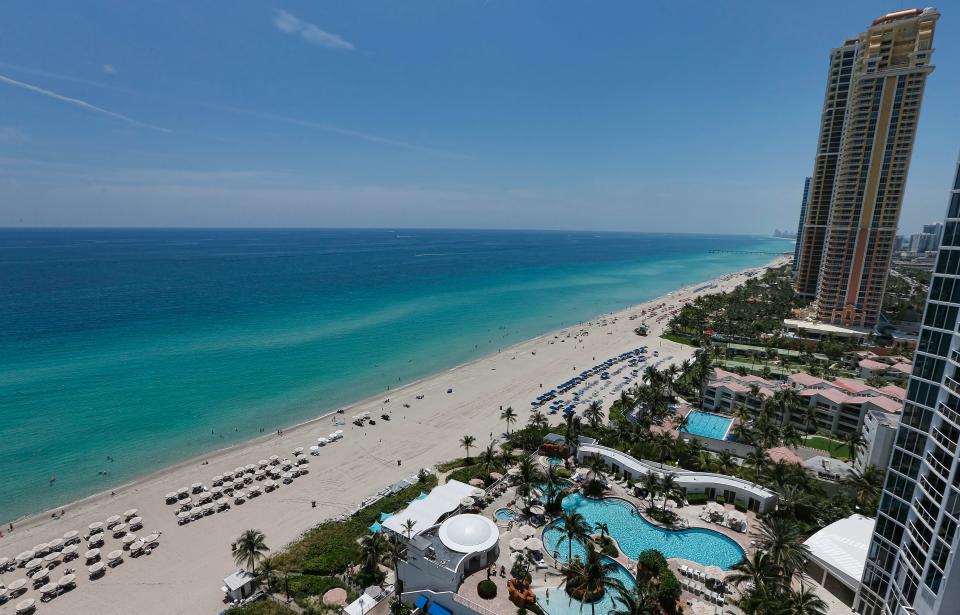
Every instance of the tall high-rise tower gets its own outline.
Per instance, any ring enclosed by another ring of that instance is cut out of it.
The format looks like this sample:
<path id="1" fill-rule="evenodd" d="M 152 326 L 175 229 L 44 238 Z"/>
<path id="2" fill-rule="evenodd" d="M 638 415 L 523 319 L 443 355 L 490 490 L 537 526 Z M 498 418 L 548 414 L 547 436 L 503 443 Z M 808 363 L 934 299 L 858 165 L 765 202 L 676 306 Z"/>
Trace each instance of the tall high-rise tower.
<path id="1" fill-rule="evenodd" d="M 957 325 L 960 318 L 960 165 L 959 161 L 943 234 L 929 293 L 906 399 L 882 493 L 856 610 L 864 615 L 946 615 L 960 612 L 960 536 L 957 532 L 960 515 L 960 338 Z"/>
<path id="2" fill-rule="evenodd" d="M 912 9 L 888 14 L 876 19 L 867 31 L 831 52 L 828 82 L 795 283 L 799 294 L 816 298 L 817 317 L 828 322 L 868 326 L 877 322 L 886 283 L 926 77 L 934 69 L 930 63 L 934 30 L 939 14 L 933 9 Z"/>
<path id="3" fill-rule="evenodd" d="M 803 234 L 804 226 L 804 220 L 806 216 L 811 178 L 806 176 L 802 195 L 801 208 L 797 232 L 795 238 L 795 245 L 794 260 L 792 266 L 792 271 L 796 272 L 798 268 L 799 257 Z"/>

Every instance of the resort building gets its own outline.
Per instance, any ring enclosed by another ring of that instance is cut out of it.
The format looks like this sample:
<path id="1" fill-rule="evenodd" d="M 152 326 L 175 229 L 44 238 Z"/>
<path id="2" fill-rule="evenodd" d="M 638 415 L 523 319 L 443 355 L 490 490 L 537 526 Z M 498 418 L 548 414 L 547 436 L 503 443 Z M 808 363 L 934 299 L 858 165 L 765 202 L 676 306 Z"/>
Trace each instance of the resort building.
<path id="1" fill-rule="evenodd" d="M 869 358 L 864 358 L 858 362 L 858 376 L 866 380 L 874 377 L 878 377 L 887 382 L 904 382 L 909 375 L 912 369 L 912 363 L 908 362 L 895 362 L 885 361 L 881 358 L 877 359 Z"/>
<path id="2" fill-rule="evenodd" d="M 668 472 L 674 474 L 679 488 L 686 494 L 694 493 L 705 494 L 708 499 L 714 499 L 718 496 L 723 496 L 727 502 L 742 502 L 749 510 L 760 513 L 770 512 L 775 508 L 778 498 L 777 494 L 760 485 L 738 478 L 720 474 L 690 471 L 673 467 L 663 468 L 658 464 L 637 459 L 619 450 L 595 444 L 580 446 L 577 451 L 577 459 L 579 464 L 595 455 L 600 457 L 612 472 L 619 472 L 625 479 L 637 481 L 649 473 L 653 473 L 661 477 Z"/>
<path id="3" fill-rule="evenodd" d="M 870 540 L 875 524 L 875 519 L 856 514 L 848 518 L 839 520 L 823 528 L 814 534 L 803 543 L 809 548 L 810 556 L 806 571 L 813 580 L 846 605 L 852 607 L 859 589 Z"/>
<path id="4" fill-rule="evenodd" d="M 960 560 L 955 555 L 958 549 L 957 525 L 960 521 L 960 464 L 957 451 L 960 440 L 960 335 L 957 330 L 960 307 L 960 162 L 950 197 L 943 238 L 924 313 L 922 329 L 907 390 L 907 398 L 895 439 L 856 609 L 864 615 L 927 615 L 956 613 L 960 602 Z"/>
<path id="5" fill-rule="evenodd" d="M 800 294 L 816 298 L 817 318 L 825 322 L 871 327 L 877 323 L 888 274 L 926 79 L 932 71 L 933 36 L 939 13 L 933 9 L 912 9 L 890 13 L 873 21 L 866 31 L 831 51 L 826 92 L 797 270 L 796 289 Z"/>
<path id="6" fill-rule="evenodd" d="M 867 466 L 873 465 L 886 470 L 892 452 L 894 439 L 900 420 L 899 414 L 888 413 L 871 410 L 865 416 L 861 433 L 866 443 L 864 448 L 857 456 L 854 463 L 854 468 L 862 472 Z"/>
<path id="7" fill-rule="evenodd" d="M 781 389 L 793 387 L 806 402 L 807 407 L 815 408 L 815 426 L 818 430 L 841 436 L 862 429 L 867 413 L 874 411 L 891 414 L 900 414 L 906 390 L 892 384 L 877 389 L 852 379 L 841 379 L 829 381 L 800 372 L 790 375 L 785 382 L 775 382 L 751 375 L 743 376 L 720 369 L 715 369 L 712 379 L 708 383 L 704 393 L 703 408 L 709 411 L 733 413 L 742 405 L 752 414 L 757 414 L 765 400 L 771 398 Z M 778 409 L 773 410 L 776 419 L 802 429 L 808 427 L 809 413 L 804 407 L 784 417 Z"/>

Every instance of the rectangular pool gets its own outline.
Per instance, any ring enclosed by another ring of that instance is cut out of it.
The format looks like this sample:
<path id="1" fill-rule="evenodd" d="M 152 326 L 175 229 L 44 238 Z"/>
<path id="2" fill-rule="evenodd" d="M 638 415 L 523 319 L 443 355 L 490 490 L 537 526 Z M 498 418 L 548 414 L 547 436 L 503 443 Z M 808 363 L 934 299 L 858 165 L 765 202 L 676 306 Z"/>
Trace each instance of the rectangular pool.
<path id="1" fill-rule="evenodd" d="M 687 427 L 682 431 L 695 435 L 721 440 L 726 440 L 733 419 L 728 417 L 711 413 L 699 411 L 692 411 L 687 415 L 688 421 Z"/>

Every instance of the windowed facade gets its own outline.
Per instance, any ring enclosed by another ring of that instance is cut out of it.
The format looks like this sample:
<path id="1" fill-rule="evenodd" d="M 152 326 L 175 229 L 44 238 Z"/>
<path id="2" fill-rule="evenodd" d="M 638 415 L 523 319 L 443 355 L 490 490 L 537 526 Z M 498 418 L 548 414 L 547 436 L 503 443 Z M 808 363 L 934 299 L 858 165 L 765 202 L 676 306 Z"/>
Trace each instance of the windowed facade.
<path id="1" fill-rule="evenodd" d="M 957 456 L 960 438 L 960 299 L 952 289 L 960 283 L 960 250 L 955 238 L 944 233 L 925 310 L 922 330 L 907 391 L 907 396 L 884 485 L 856 609 L 864 615 L 943 615 L 956 612 L 960 599 L 960 562 L 951 556 L 958 549 L 957 526 L 960 521 L 960 461 Z M 960 212 L 955 205 L 960 197 L 960 165 L 958 161 L 956 178 L 948 207 L 947 227 L 954 228 L 960 223 Z"/>

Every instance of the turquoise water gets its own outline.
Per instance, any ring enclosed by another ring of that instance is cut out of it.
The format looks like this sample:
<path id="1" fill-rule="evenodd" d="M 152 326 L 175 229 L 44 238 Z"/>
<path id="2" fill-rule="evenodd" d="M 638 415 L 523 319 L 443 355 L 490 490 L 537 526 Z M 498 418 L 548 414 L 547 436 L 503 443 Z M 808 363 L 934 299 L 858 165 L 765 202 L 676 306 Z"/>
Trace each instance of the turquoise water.
<path id="1" fill-rule="evenodd" d="M 733 419 L 716 414 L 698 411 L 692 411 L 687 415 L 688 421 L 687 426 L 683 431 L 693 434 L 720 440 L 724 440 L 727 436 L 732 420 Z"/>
<path id="2" fill-rule="evenodd" d="M 515 513 L 510 509 L 502 508 L 495 511 L 494 515 L 496 520 L 505 522 L 513 520 Z"/>
<path id="3" fill-rule="evenodd" d="M 563 458 L 555 457 L 549 457 L 548 460 L 549 465 L 558 466 L 562 465 L 564 464 L 564 460 Z"/>
<path id="4" fill-rule="evenodd" d="M 569 596 L 564 589 L 552 590 L 548 600 L 545 587 L 534 590 L 539 605 L 550 615 L 580 615 L 587 613 L 608 614 L 621 607 L 616 601 L 617 594 L 606 591 L 602 598 L 593 604 L 595 611 L 591 611 L 591 605 L 582 603 Z M 627 589 L 632 591 L 636 584 L 636 578 L 621 565 L 617 563 L 616 570 L 612 576 L 622 582 Z M 613 561 L 610 557 L 605 559 Z"/>
<path id="5" fill-rule="evenodd" d="M 714 250 L 783 252 L 783 241 L 753 237 L 603 233 L 386 230 L 18 230 L 0 230 L 0 444 L 0 521 L 62 504 L 196 455 L 266 433 L 481 356 L 536 335 L 663 294 L 675 288 L 769 261 L 769 255 L 710 252 Z"/>
<path id="6" fill-rule="evenodd" d="M 703 529 L 692 529 L 673 531 L 662 529 L 647 522 L 630 503 L 616 498 L 592 499 L 575 492 L 563 499 L 563 509 L 579 511 L 592 527 L 599 522 L 607 523 L 610 536 L 614 538 L 628 557 L 636 559 L 641 552 L 648 549 L 657 549 L 667 558 L 681 558 L 697 562 L 705 566 L 716 566 L 727 570 L 744 558 L 744 551 L 733 540 L 714 531 Z M 556 520 L 544 529 L 542 540 L 546 549 L 552 553 L 559 553 L 559 559 L 565 563 L 568 558 L 568 541 L 560 542 L 563 535 Z M 584 546 L 574 542 L 572 553 L 584 559 L 586 552 Z"/>

